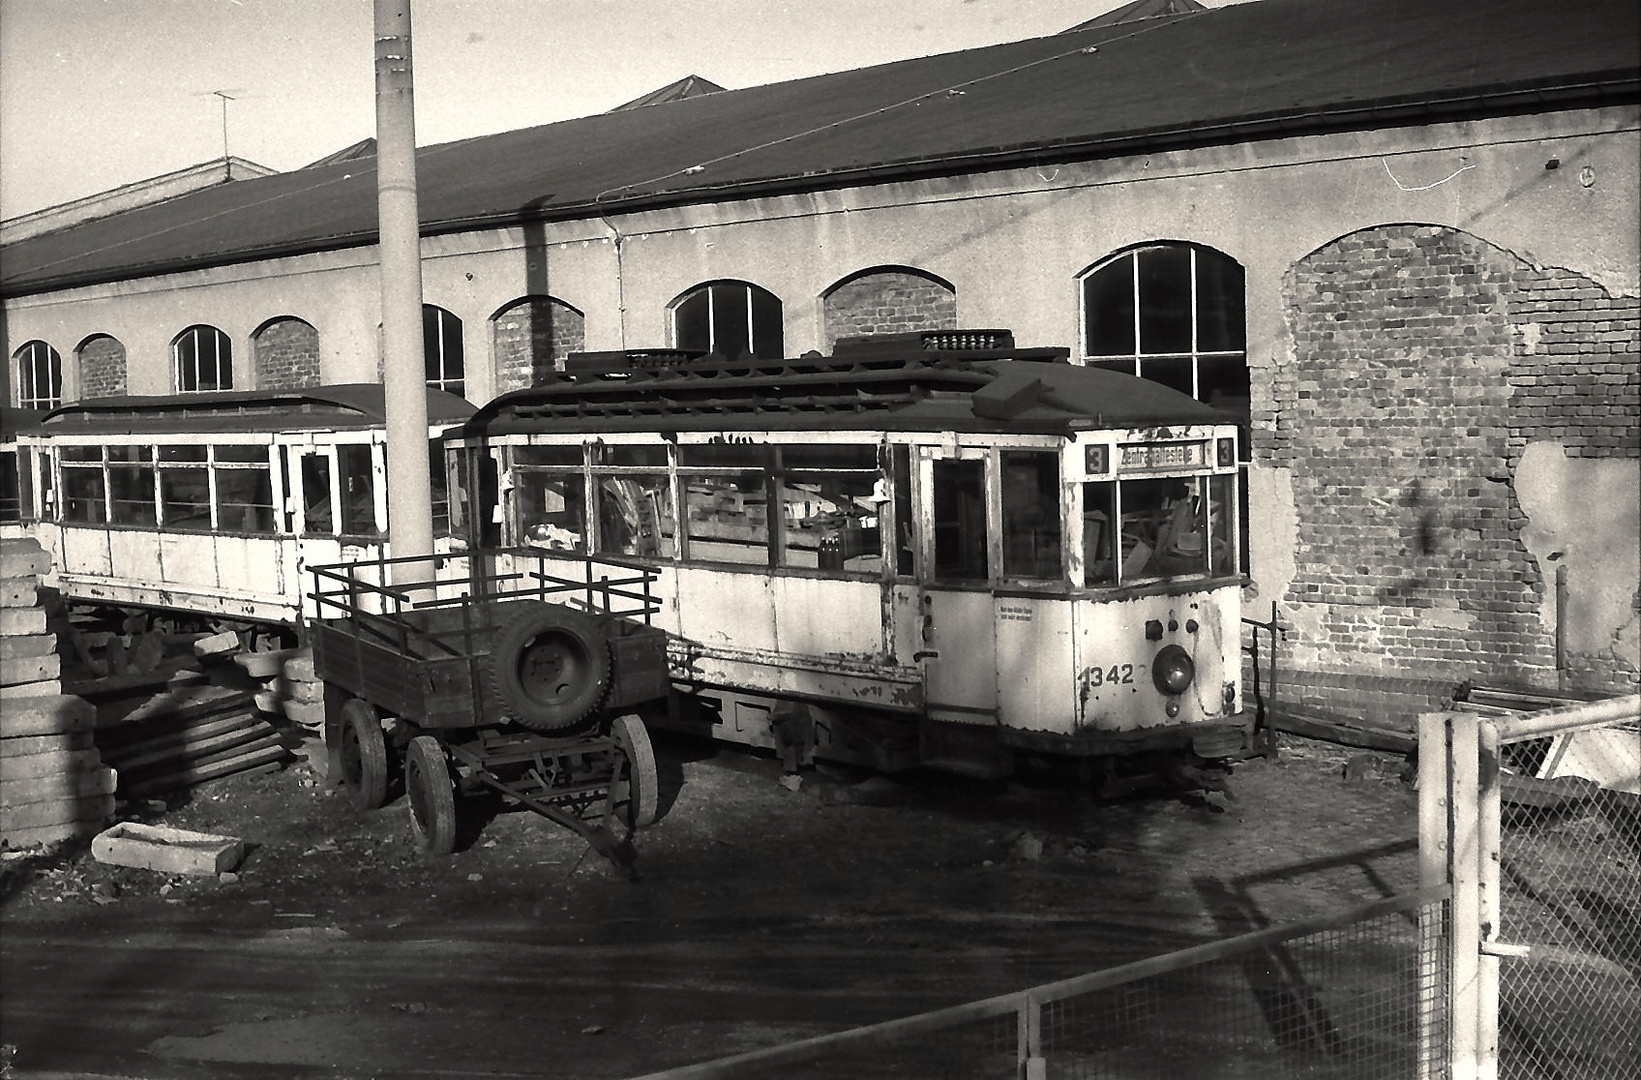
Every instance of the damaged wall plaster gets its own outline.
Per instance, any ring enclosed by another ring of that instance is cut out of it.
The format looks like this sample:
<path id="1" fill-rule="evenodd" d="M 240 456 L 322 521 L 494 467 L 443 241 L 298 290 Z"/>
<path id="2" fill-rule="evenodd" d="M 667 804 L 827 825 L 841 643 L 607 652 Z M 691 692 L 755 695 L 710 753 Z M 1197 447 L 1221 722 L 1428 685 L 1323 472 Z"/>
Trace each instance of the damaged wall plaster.
<path id="1" fill-rule="evenodd" d="M 1636 593 L 1641 586 L 1641 459 L 1568 457 L 1560 441 L 1536 441 L 1527 447 L 1515 472 L 1516 497 L 1529 520 L 1521 534 L 1524 545 L 1539 564 L 1547 583 L 1554 581 L 1556 564 L 1566 565 L 1568 585 L 1567 625 L 1561 628 L 1570 654 L 1613 654 L 1633 670 L 1641 665 L 1641 632 L 1634 606 Z M 1556 625 L 1555 589 L 1545 588 L 1540 616 L 1544 626 L 1553 630 Z"/>

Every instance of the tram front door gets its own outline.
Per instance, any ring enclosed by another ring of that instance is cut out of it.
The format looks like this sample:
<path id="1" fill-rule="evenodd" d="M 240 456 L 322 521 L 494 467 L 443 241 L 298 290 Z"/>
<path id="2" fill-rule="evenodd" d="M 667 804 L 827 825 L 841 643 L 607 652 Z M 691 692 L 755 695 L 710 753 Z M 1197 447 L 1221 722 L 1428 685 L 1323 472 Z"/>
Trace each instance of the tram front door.
<path id="1" fill-rule="evenodd" d="M 922 643 L 918 654 L 924 669 L 925 708 L 929 719 L 968 725 L 996 725 L 998 710 L 994 598 L 989 583 L 993 554 L 988 532 L 989 507 L 993 494 L 985 449 L 919 448 L 919 519 L 925 532 L 920 547 L 918 600 Z"/>

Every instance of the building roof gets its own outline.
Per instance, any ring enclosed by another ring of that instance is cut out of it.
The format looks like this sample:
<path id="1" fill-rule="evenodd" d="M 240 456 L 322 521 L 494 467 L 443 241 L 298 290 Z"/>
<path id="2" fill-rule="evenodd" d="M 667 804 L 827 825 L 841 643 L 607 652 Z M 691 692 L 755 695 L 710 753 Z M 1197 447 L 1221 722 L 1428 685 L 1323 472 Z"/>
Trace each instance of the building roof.
<path id="1" fill-rule="evenodd" d="M 926 177 L 1163 149 L 1641 100 L 1641 7 L 1632 0 L 1483 0 L 1433 4 L 1425 0 L 1262 0 L 1199 12 L 1093 27 L 1041 38 L 667 102 L 419 149 L 419 208 L 425 234 Z M 0 296 L 16 296 L 85 284 L 375 243 L 378 222 L 374 160 L 366 158 L 224 185 L 9 245 L 0 254 Z"/>
<path id="2" fill-rule="evenodd" d="M 613 111 L 620 111 L 660 104 L 722 91 L 726 88 L 698 76 L 692 74 L 616 107 Z"/>
<path id="3" fill-rule="evenodd" d="M 1193 0 L 1131 0 L 1133 1 L 1071 28 L 1070 32 L 1101 26 L 1109 26 L 1130 23 L 1140 20 L 1169 15 L 1189 14 L 1208 10 L 1206 6 Z"/>
<path id="4" fill-rule="evenodd" d="M 179 196 L 208 187 L 273 174 L 275 170 L 235 155 L 201 163 L 0 221 L 0 244 L 7 244 Z"/>

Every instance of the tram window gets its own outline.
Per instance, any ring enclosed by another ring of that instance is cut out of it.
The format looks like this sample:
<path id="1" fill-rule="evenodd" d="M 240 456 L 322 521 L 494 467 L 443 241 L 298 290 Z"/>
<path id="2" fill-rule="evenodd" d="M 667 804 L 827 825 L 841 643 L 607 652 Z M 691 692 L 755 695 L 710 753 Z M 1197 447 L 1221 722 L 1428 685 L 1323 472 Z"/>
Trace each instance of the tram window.
<path id="1" fill-rule="evenodd" d="M 719 562 L 766 567 L 770 565 L 768 520 L 766 500 L 767 476 L 762 469 L 701 475 L 680 473 L 679 484 L 683 493 L 688 556 L 692 561 Z"/>
<path id="2" fill-rule="evenodd" d="M 601 465 L 613 467 L 631 467 L 664 470 L 668 467 L 668 451 L 665 445 L 643 445 L 619 444 L 597 448 L 592 463 L 595 469 Z"/>
<path id="3" fill-rule="evenodd" d="M 217 471 L 218 527 L 225 532 L 268 534 L 275 532 L 275 523 L 270 472 L 265 465 L 260 468 L 249 467 L 227 468 L 219 467 Z"/>
<path id="4" fill-rule="evenodd" d="M 912 508 L 910 457 L 909 446 L 893 446 L 891 452 L 894 498 L 894 511 L 896 538 L 896 574 L 910 577 L 914 572 L 914 556 L 913 525 L 915 518 Z"/>
<path id="5" fill-rule="evenodd" d="M 452 531 L 451 506 L 445 468 L 439 454 L 439 447 L 435 444 L 429 446 L 429 484 L 431 508 L 431 524 L 435 536 L 450 536 Z"/>
<path id="6" fill-rule="evenodd" d="M 0 504 L 4 505 L 0 512 L 0 521 L 13 522 L 21 520 L 31 520 L 35 519 L 32 488 L 32 469 L 31 452 L 25 449 L 0 453 Z"/>
<path id="7" fill-rule="evenodd" d="M 879 574 L 882 562 L 877 495 L 882 477 L 875 445 L 846 445 L 784 446 L 777 449 L 777 482 L 781 494 L 783 539 L 778 565 Z"/>
<path id="8" fill-rule="evenodd" d="M 984 461 L 933 461 L 934 573 L 938 580 L 985 581 L 989 574 L 987 553 Z"/>
<path id="9" fill-rule="evenodd" d="M 599 522 L 597 550 L 601 553 L 670 558 L 675 554 L 676 520 L 673 512 L 670 482 L 665 472 L 656 474 L 625 474 L 613 476 L 595 476 Z"/>
<path id="10" fill-rule="evenodd" d="M 62 520 L 67 521 L 94 524 L 105 524 L 107 519 L 102 448 L 98 446 L 64 446 L 61 452 L 62 478 Z"/>
<path id="11" fill-rule="evenodd" d="M 585 482 L 580 472 L 549 472 L 520 469 L 516 471 L 514 495 L 518 526 L 523 543 L 557 550 L 586 551 Z"/>
<path id="12" fill-rule="evenodd" d="M 372 537 L 379 536 L 381 532 L 376 523 L 372 447 L 362 444 L 337 445 L 338 467 L 342 490 L 341 503 L 341 534 L 349 536 Z"/>
<path id="13" fill-rule="evenodd" d="M 446 473 L 446 484 L 449 524 L 453 534 L 465 536 L 468 525 L 468 511 L 470 503 L 467 479 L 467 469 L 471 456 L 471 450 L 461 446 L 441 460 Z M 435 455 L 432 460 L 439 462 L 439 458 Z"/>
<path id="14" fill-rule="evenodd" d="M 1203 496 L 1202 477 L 1184 478 L 1153 478 L 1121 481 L 1120 498 L 1120 578 L 1121 582 L 1207 573 L 1208 560 L 1207 537 L 1207 504 Z M 1089 582 L 1094 584 L 1094 573 L 1089 573 Z M 1110 577 L 1102 575 L 1106 584 Z"/>
<path id="15" fill-rule="evenodd" d="M 538 445 L 518 446 L 513 448 L 512 455 L 514 464 L 520 466 L 562 466 L 580 468 L 583 463 L 583 448 L 578 444 L 572 445 Z"/>
<path id="16" fill-rule="evenodd" d="M 1116 520 L 1116 483 L 1112 481 L 1096 481 L 1083 484 L 1084 560 L 1086 584 L 1091 587 L 1113 586 L 1116 582 L 1116 562 L 1113 556 L 1115 533 L 1113 524 Z"/>
<path id="17" fill-rule="evenodd" d="M 111 446 L 108 452 L 108 478 L 111 501 L 111 523 L 118 525 L 155 526 L 158 522 L 155 494 L 154 448 L 147 446 Z"/>
<path id="18" fill-rule="evenodd" d="M 210 531 L 212 527 L 209 477 L 206 463 L 208 450 L 203 445 L 160 446 L 159 454 L 161 518 L 165 528 L 186 531 Z"/>
<path id="19" fill-rule="evenodd" d="M 1058 455 L 1049 451 L 1005 451 L 1001 453 L 1002 485 L 1003 572 L 1005 576 L 1044 579 L 1060 578 L 1062 538 L 1060 523 Z"/>
<path id="20" fill-rule="evenodd" d="M 1208 508 L 1209 572 L 1216 575 L 1225 575 L 1237 572 L 1236 547 L 1233 543 L 1233 532 L 1235 487 L 1232 476 L 1216 475 L 1209 479 L 1210 498 Z"/>
<path id="21" fill-rule="evenodd" d="M 330 460 L 327 455 L 315 453 L 302 453 L 300 458 L 303 510 L 303 530 L 309 534 L 333 534 L 335 529 L 331 500 L 331 475 Z"/>

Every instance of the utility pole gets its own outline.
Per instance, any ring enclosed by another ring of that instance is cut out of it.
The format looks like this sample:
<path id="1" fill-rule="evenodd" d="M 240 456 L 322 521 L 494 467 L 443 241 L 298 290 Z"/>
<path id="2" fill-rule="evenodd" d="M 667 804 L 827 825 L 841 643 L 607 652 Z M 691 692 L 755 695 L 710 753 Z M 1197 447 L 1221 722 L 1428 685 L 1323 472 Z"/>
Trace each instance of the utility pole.
<path id="1" fill-rule="evenodd" d="M 410 0 L 374 0 L 379 240 L 382 311 L 382 341 L 386 421 L 389 536 L 393 558 L 432 556 L 431 491 L 424 347 L 422 332 L 422 289 L 416 173 Z M 396 565 L 393 578 L 399 584 L 433 579 L 431 558 L 423 562 Z"/>

